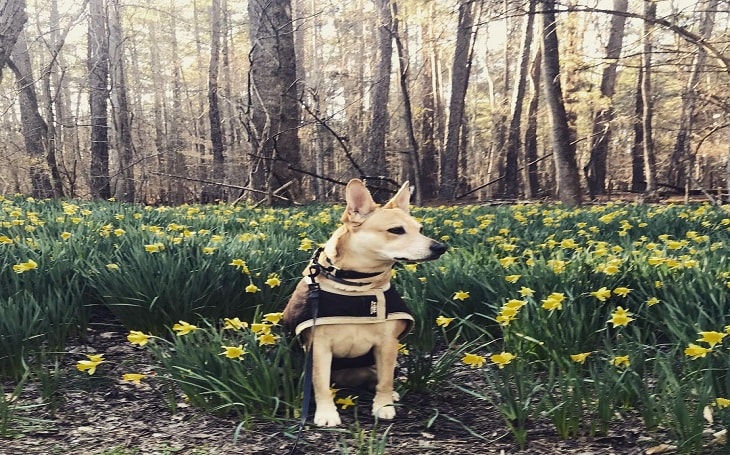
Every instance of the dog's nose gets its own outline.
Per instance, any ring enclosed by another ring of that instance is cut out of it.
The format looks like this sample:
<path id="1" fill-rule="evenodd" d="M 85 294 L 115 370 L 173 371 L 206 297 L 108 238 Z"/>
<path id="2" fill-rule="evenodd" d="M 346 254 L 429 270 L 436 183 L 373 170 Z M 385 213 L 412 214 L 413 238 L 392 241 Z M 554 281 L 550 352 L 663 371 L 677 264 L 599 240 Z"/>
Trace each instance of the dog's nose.
<path id="1" fill-rule="evenodd" d="M 448 250 L 448 245 L 444 244 L 445 243 L 433 242 L 435 243 L 431 244 L 430 249 L 433 255 L 437 257 L 441 255 Z"/>

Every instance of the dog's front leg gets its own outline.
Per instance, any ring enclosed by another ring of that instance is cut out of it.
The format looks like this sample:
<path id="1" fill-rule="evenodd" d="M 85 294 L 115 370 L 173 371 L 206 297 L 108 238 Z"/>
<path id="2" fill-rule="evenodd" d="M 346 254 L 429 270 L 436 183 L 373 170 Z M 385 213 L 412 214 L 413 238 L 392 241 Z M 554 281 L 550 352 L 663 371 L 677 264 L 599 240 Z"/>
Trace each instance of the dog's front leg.
<path id="1" fill-rule="evenodd" d="M 389 420 L 394 418 L 396 413 L 394 405 L 394 377 L 398 351 L 398 341 L 396 337 L 386 339 L 382 343 L 375 347 L 375 354 L 377 373 L 377 378 L 376 393 L 373 401 L 372 410 L 373 415 L 381 419 Z"/>
<path id="2" fill-rule="evenodd" d="M 331 365 L 333 356 L 330 346 L 323 343 L 317 343 L 316 336 L 312 348 L 312 375 L 312 382 L 316 405 L 314 420 L 315 425 L 320 426 L 333 427 L 341 424 L 341 420 L 339 415 L 330 390 Z"/>

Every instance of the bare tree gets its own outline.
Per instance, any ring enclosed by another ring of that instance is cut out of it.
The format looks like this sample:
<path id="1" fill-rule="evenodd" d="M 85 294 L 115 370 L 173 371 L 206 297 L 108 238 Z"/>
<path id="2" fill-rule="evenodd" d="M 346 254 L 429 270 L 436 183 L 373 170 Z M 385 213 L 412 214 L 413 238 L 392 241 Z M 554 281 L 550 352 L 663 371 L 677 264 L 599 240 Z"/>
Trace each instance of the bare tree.
<path id="1" fill-rule="evenodd" d="M 283 195 L 297 201 L 301 195 L 299 178 L 290 167 L 300 169 L 300 145 L 298 136 L 299 112 L 293 32 L 290 0 L 251 0 L 248 5 L 251 48 L 249 56 L 250 62 L 249 112 L 250 118 L 249 132 L 256 164 L 251 170 L 255 188 L 265 190 L 269 196 L 269 203 L 273 202 L 273 192 L 291 182 Z"/>
<path id="2" fill-rule="evenodd" d="M 2 80 L 2 70 L 10 56 L 14 48 L 19 35 L 28 19 L 25 11 L 26 3 L 24 0 L 0 0 L 0 80 Z"/>
<path id="3" fill-rule="evenodd" d="M 446 143 L 445 148 L 441 156 L 441 167 L 439 197 L 452 200 L 455 196 L 459 178 L 458 167 L 466 96 L 471 66 L 471 54 L 474 19 L 474 11 L 476 3 L 472 0 L 460 0 L 458 25 L 452 71 L 452 82 Z"/>
<path id="4" fill-rule="evenodd" d="M 210 60 L 208 72 L 208 109 L 213 160 L 213 170 L 212 177 L 214 182 L 224 183 L 225 178 L 224 157 L 224 145 L 218 94 L 219 88 L 218 80 L 219 72 L 221 29 L 221 11 L 220 0 L 213 0 L 211 6 L 211 39 Z M 221 186 L 212 185 L 205 188 L 203 198 L 203 202 L 210 202 L 216 199 L 220 200 L 224 198 L 224 193 Z"/>
<path id="5" fill-rule="evenodd" d="M 575 206 L 580 205 L 581 201 L 578 170 L 576 161 L 575 136 L 569 125 L 566 111 L 562 96 L 560 77 L 560 70 L 559 49 L 555 13 L 555 0 L 544 0 L 539 3 L 542 22 L 542 51 L 543 55 L 542 68 L 544 83 L 545 98 L 551 122 L 550 132 L 556 173 L 557 195 L 561 202 L 568 206 Z"/>
<path id="6" fill-rule="evenodd" d="M 538 44 L 538 48 L 535 53 L 530 70 L 530 97 L 527 109 L 527 118 L 523 144 L 524 150 L 524 176 L 525 196 L 530 198 L 536 197 L 539 193 L 540 189 L 537 164 L 538 156 L 538 142 L 537 138 L 538 124 L 538 116 L 540 85 L 541 66 L 542 56 L 541 49 Z"/>
<path id="7" fill-rule="evenodd" d="M 601 81 L 599 107 L 593 118 L 591 151 L 589 160 L 583 169 L 587 180 L 589 194 L 592 199 L 597 195 L 605 193 L 605 186 L 607 159 L 611 137 L 611 123 L 614 117 L 613 95 L 615 91 L 617 68 L 622 48 L 626 18 L 623 14 L 612 15 L 610 29 Z M 628 0 L 614 0 L 614 10 L 620 13 L 628 10 Z"/>
<path id="8" fill-rule="evenodd" d="M 108 87 L 108 47 L 107 14 L 103 0 L 90 0 L 88 40 L 89 56 L 88 64 L 89 78 L 89 94 L 91 125 L 91 153 L 90 176 L 90 191 L 93 198 L 107 199 L 111 197 L 111 191 L 109 171 L 109 153 L 107 109 Z"/>
<path id="9" fill-rule="evenodd" d="M 641 92 L 642 102 L 642 126 L 644 167 L 646 187 L 645 185 L 645 192 L 650 195 L 657 191 L 656 174 L 656 168 L 654 150 L 652 122 L 653 118 L 652 77 L 652 43 L 654 24 L 654 19 L 656 16 L 656 3 L 652 0 L 644 0 L 644 12 L 646 19 L 643 26 L 643 35 L 642 39 L 643 43 L 642 64 Z"/>

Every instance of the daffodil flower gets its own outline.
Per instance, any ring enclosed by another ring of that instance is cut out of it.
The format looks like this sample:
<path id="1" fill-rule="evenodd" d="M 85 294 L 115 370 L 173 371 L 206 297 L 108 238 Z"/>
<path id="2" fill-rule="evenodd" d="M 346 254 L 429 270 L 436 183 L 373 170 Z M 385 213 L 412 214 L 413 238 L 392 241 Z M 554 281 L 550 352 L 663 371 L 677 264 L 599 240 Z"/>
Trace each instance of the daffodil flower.
<path id="1" fill-rule="evenodd" d="M 263 319 L 269 323 L 274 325 L 278 324 L 282 317 L 283 317 L 283 313 L 279 312 L 274 312 L 276 313 L 268 313 L 263 316 Z"/>
<path id="2" fill-rule="evenodd" d="M 635 319 L 631 317 L 631 313 L 628 310 L 624 309 L 620 306 L 612 313 L 612 315 L 608 322 L 612 323 L 614 328 L 620 326 L 626 326 L 630 322 Z"/>
<path id="3" fill-rule="evenodd" d="M 455 318 L 451 317 L 451 318 L 440 315 L 440 316 L 437 317 L 435 321 L 437 326 L 442 327 L 447 327 Z"/>
<path id="4" fill-rule="evenodd" d="M 138 373 L 124 373 L 122 377 L 123 382 L 124 381 L 133 382 L 133 383 L 138 385 L 142 379 L 146 377 L 146 375 Z"/>
<path id="5" fill-rule="evenodd" d="M 280 277 L 276 274 L 270 274 L 265 282 L 269 287 L 274 288 L 280 286 L 281 282 Z"/>
<path id="6" fill-rule="evenodd" d="M 592 352 L 586 352 L 584 353 L 574 354 L 570 355 L 571 360 L 577 363 L 583 364 L 587 358 L 591 353 Z"/>
<path id="7" fill-rule="evenodd" d="M 628 355 L 624 355 L 622 356 L 618 356 L 614 357 L 611 361 L 612 365 L 619 367 L 628 368 L 630 365 L 630 360 Z"/>
<path id="8" fill-rule="evenodd" d="M 707 342 L 712 348 L 717 344 L 722 342 L 723 338 L 729 334 L 721 332 L 713 331 L 702 331 L 698 333 L 703 337 L 696 341 Z"/>
<path id="9" fill-rule="evenodd" d="M 258 338 L 258 341 L 260 346 L 269 345 L 275 345 L 279 337 L 274 335 L 271 333 L 263 333 L 265 334 L 261 334 Z"/>
<path id="10" fill-rule="evenodd" d="M 550 294 L 547 298 L 542 301 L 543 302 L 542 307 L 550 311 L 558 310 L 562 310 L 562 303 L 565 297 L 563 293 L 554 292 Z"/>
<path id="11" fill-rule="evenodd" d="M 224 318 L 224 329 L 228 329 L 241 330 L 249 326 L 246 322 L 242 321 L 237 317 L 231 319 L 229 318 Z"/>
<path id="12" fill-rule="evenodd" d="M 500 369 L 504 368 L 504 366 L 508 364 L 517 357 L 513 354 L 508 352 L 503 352 L 498 354 L 494 354 L 490 356 L 490 359 L 493 363 L 497 364 Z"/>
<path id="13" fill-rule="evenodd" d="M 685 355 L 692 358 L 694 360 L 700 358 L 704 358 L 708 353 L 712 351 L 712 349 L 703 347 L 692 343 L 690 343 L 688 347 L 684 350 Z"/>
<path id="14" fill-rule="evenodd" d="M 476 354 L 470 353 L 466 353 L 462 359 L 463 363 L 470 366 L 472 368 L 479 368 L 483 366 L 486 360 L 483 356 Z"/>
<path id="15" fill-rule="evenodd" d="M 198 327 L 181 320 L 173 326 L 173 330 L 176 332 L 178 336 L 186 335 L 198 329 Z"/>
<path id="16" fill-rule="evenodd" d="M 105 361 L 102 354 L 93 354 L 91 355 L 87 355 L 87 360 L 82 360 L 78 361 L 76 366 L 79 371 L 86 371 L 89 375 L 93 375 L 95 373 L 97 366 Z"/>
<path id="17" fill-rule="evenodd" d="M 590 295 L 596 297 L 599 301 L 603 302 L 607 300 L 611 295 L 611 290 L 608 289 L 604 286 L 597 290 L 590 293 Z"/>
<path id="18" fill-rule="evenodd" d="M 260 291 L 260 290 L 255 284 L 251 283 L 250 284 L 246 286 L 245 291 L 247 293 L 256 293 Z"/>
<path id="19" fill-rule="evenodd" d="M 236 346 L 221 346 L 225 350 L 219 355 L 224 355 L 230 359 L 238 359 L 242 358 L 245 353 L 245 351 L 242 345 Z"/>
<path id="20" fill-rule="evenodd" d="M 466 291 L 460 290 L 455 292 L 452 298 L 455 300 L 458 300 L 463 301 L 469 298 L 470 297 L 469 292 L 469 291 Z"/>
<path id="21" fill-rule="evenodd" d="M 142 346 L 146 345 L 149 341 L 150 335 L 144 333 L 140 331 L 131 330 L 126 339 L 131 343 L 136 344 Z"/>
<path id="22" fill-rule="evenodd" d="M 348 407 L 355 406 L 355 402 L 354 400 L 358 397 L 354 397 L 351 395 L 348 396 L 343 398 L 338 398 L 335 400 L 335 404 L 340 405 L 343 410 L 347 409 Z"/>
<path id="23" fill-rule="evenodd" d="M 716 398 L 715 403 L 716 404 L 718 408 L 723 408 L 730 407 L 730 399 L 725 398 L 721 397 L 717 397 L 719 398 Z"/>
<path id="24" fill-rule="evenodd" d="M 622 297 L 626 297 L 632 290 L 632 289 L 625 287 L 618 287 L 613 290 L 613 293 Z"/>

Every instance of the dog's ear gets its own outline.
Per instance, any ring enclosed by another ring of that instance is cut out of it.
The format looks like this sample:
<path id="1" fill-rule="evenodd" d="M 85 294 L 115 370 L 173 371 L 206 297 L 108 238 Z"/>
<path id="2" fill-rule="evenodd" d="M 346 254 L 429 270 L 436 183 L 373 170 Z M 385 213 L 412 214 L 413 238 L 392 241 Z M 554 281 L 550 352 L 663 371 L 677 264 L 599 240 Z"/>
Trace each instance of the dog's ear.
<path id="1" fill-rule="evenodd" d="M 409 213 L 410 201 L 410 188 L 409 183 L 407 180 L 393 198 L 384 205 L 384 208 L 398 208 L 402 210 L 407 213 Z"/>
<path id="2" fill-rule="evenodd" d="M 377 208 L 378 206 L 374 201 L 369 191 L 361 180 L 357 179 L 351 179 L 346 188 L 346 198 L 347 206 L 343 218 L 343 222 L 347 221 L 358 224 L 364 222 L 367 215 Z"/>

